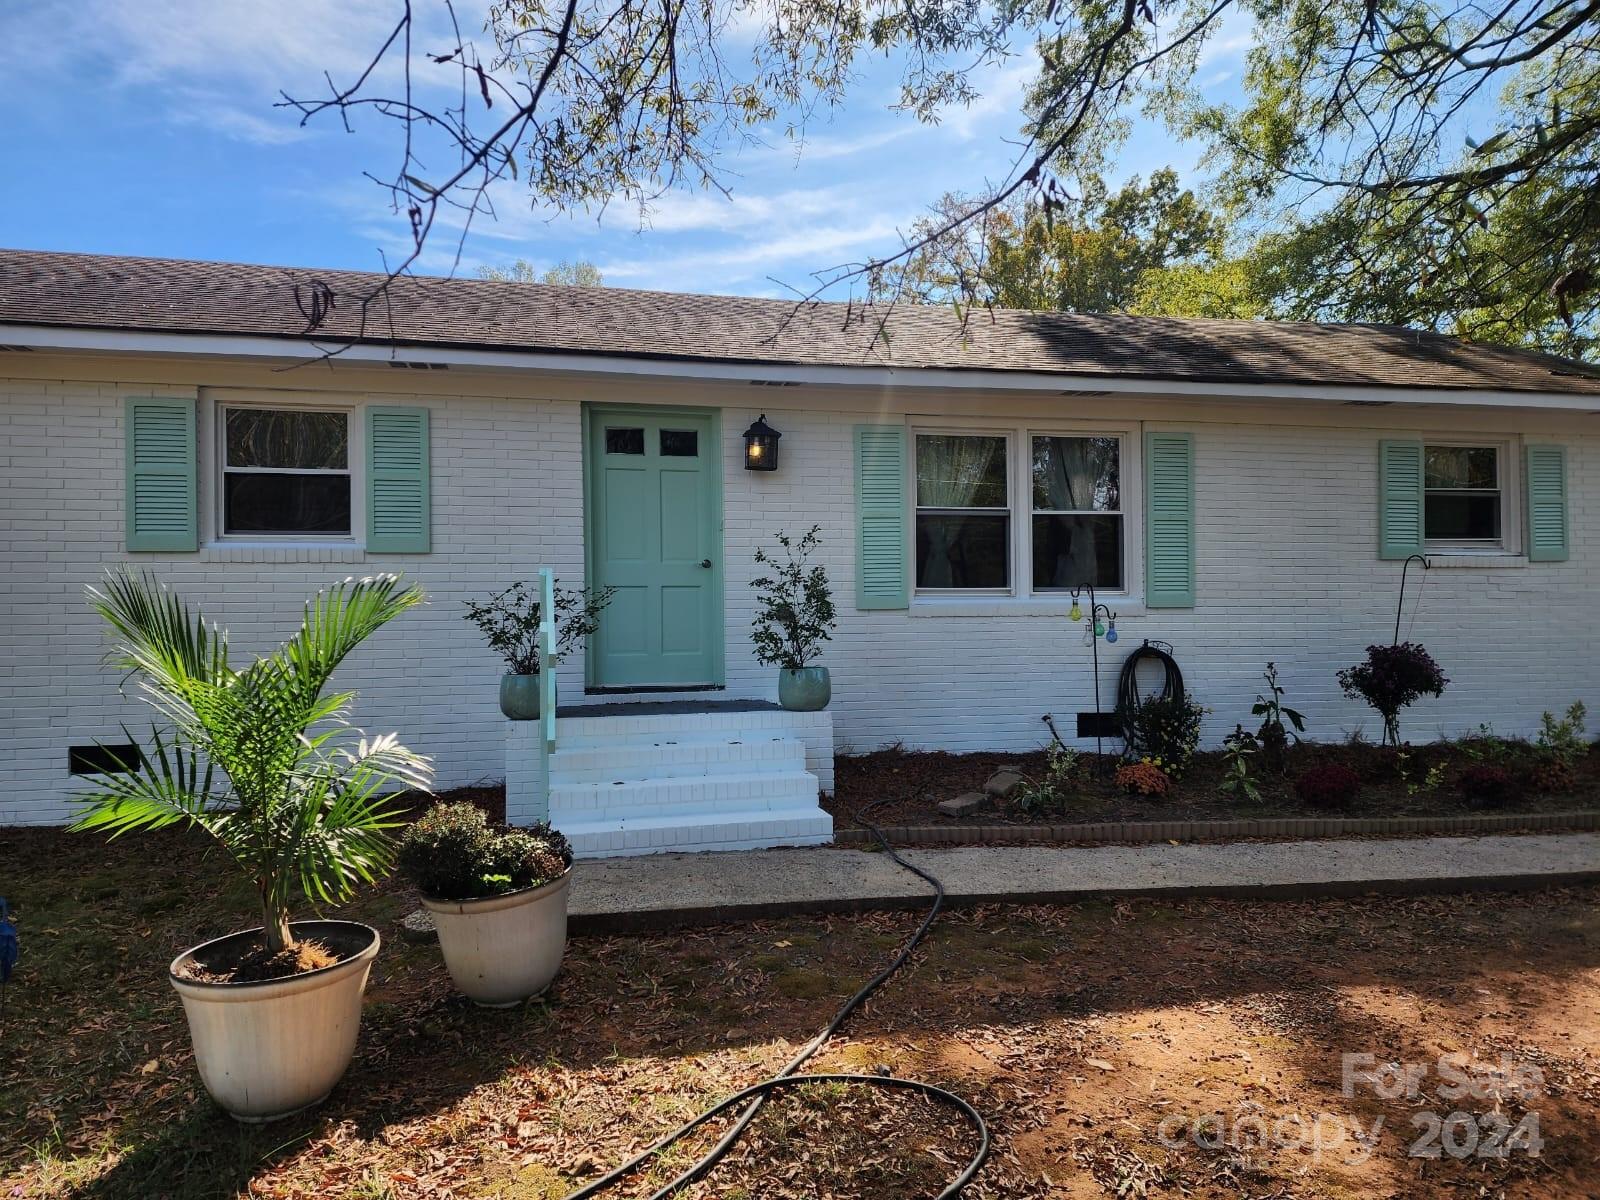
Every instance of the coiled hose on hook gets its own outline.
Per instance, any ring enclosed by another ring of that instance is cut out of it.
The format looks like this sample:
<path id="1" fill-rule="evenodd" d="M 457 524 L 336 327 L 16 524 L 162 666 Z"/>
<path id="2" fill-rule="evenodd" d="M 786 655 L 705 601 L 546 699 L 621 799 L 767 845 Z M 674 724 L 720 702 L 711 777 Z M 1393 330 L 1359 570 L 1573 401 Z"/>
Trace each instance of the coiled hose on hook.
<path id="1" fill-rule="evenodd" d="M 870 831 L 882 849 L 897 865 L 921 878 L 934 889 L 934 900 L 922 923 L 885 969 L 865 983 L 837 1012 L 827 1025 L 775 1076 L 737 1092 L 677 1128 L 607 1174 L 569 1194 L 566 1200 L 584 1200 L 605 1192 L 691 1132 L 728 1111 L 747 1104 L 731 1127 L 704 1155 L 652 1195 L 649 1200 L 668 1200 L 710 1172 L 736 1144 L 772 1093 L 809 1083 L 839 1083 L 880 1087 L 917 1093 L 960 1112 L 978 1134 L 978 1148 L 964 1170 L 936 1196 L 936 1200 L 954 1200 L 971 1182 L 986 1160 L 990 1149 L 989 1131 L 982 1117 L 970 1103 L 954 1093 L 925 1082 L 888 1075 L 852 1074 L 798 1074 L 799 1069 L 821 1049 L 858 1007 L 901 968 L 932 925 L 944 904 L 945 888 L 935 876 L 900 857 L 881 830 L 865 817 L 885 801 L 880 800 L 855 814 L 855 819 Z"/>

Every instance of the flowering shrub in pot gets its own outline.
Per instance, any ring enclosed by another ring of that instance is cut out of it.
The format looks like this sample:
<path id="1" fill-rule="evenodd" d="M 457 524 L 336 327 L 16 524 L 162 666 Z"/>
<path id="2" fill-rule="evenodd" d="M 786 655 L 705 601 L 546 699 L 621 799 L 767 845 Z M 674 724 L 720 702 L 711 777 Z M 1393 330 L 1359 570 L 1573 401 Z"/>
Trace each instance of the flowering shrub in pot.
<path id="1" fill-rule="evenodd" d="M 545 823 L 524 829 L 492 827 L 481 809 L 466 803 L 435 805 L 408 830 L 400 843 L 399 868 L 422 892 L 424 905 L 433 916 L 446 964 L 457 987 L 481 1006 L 509 1007 L 544 991 L 559 971 L 566 942 L 568 885 L 572 854 L 565 837 Z"/>
<path id="2" fill-rule="evenodd" d="M 322 1100 L 342 1076 L 354 1052 L 366 979 L 379 947 L 378 931 L 354 921 L 291 921 L 291 898 L 297 890 L 311 903 L 338 902 L 389 872 L 393 862 L 392 832 L 401 818 L 386 796 L 395 789 L 427 789 L 429 766 L 390 735 L 367 739 L 345 721 L 355 693 L 324 693 L 337 667 L 369 634 L 422 601 L 422 592 L 392 576 L 346 581 L 321 592 L 306 606 L 300 631 L 279 649 L 240 668 L 231 662 L 227 636 L 148 576 L 120 574 L 89 590 L 90 601 L 119 639 L 108 660 L 133 678 L 162 721 L 131 773 L 100 776 L 73 828 L 122 833 L 182 824 L 200 829 L 218 841 L 256 888 L 262 926 L 192 948 L 173 961 L 168 977 L 184 1003 L 201 1078 L 214 1099 L 239 1120 L 258 1122 L 288 1115 Z"/>
<path id="3" fill-rule="evenodd" d="M 1338 672 L 1338 680 L 1345 694 L 1353 699 L 1361 699 L 1381 715 L 1384 723 L 1384 744 L 1399 746 L 1398 714 L 1401 710 L 1426 695 L 1440 696 L 1448 682 L 1439 666 L 1422 645 L 1408 642 L 1388 646 L 1374 645 L 1368 647 L 1366 661 Z"/>

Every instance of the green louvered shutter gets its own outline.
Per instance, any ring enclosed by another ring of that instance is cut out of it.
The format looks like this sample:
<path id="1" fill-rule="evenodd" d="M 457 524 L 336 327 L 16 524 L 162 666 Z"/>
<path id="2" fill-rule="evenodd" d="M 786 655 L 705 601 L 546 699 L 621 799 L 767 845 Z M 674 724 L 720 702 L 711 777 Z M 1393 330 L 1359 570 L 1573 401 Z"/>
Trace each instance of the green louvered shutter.
<path id="1" fill-rule="evenodd" d="M 191 398 L 128 397 L 125 402 L 125 546 L 129 552 L 195 552 L 198 548 L 196 461 L 196 401 Z"/>
<path id="2" fill-rule="evenodd" d="M 1566 561 L 1569 556 L 1569 538 L 1565 448 L 1560 446 L 1530 445 L 1525 446 L 1525 463 L 1528 540 L 1527 556 L 1531 562 Z"/>
<path id="3" fill-rule="evenodd" d="M 1379 557 L 1386 560 L 1401 560 L 1424 551 L 1424 447 L 1420 441 L 1382 440 L 1379 444 L 1380 466 L 1380 534 Z"/>
<path id="4" fill-rule="evenodd" d="M 908 507 L 905 492 L 907 449 L 905 428 L 891 425 L 860 425 L 855 427 L 857 523 L 857 607 L 861 609 L 905 609 L 909 601 L 909 578 L 905 532 Z"/>
<path id="5" fill-rule="evenodd" d="M 417 407 L 368 407 L 367 412 L 367 551 L 378 553 L 425 553 L 431 549 L 429 410 Z"/>
<path id="6" fill-rule="evenodd" d="M 1195 604 L 1195 485 L 1193 436 L 1187 433 L 1147 432 L 1145 436 L 1146 512 L 1146 606 L 1153 608 L 1192 608 Z"/>

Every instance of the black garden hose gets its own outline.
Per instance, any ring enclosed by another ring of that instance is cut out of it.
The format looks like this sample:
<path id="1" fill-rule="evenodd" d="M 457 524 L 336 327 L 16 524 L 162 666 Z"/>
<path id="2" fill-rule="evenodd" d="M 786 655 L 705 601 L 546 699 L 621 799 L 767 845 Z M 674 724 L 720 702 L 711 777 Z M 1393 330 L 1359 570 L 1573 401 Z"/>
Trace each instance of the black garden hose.
<path id="1" fill-rule="evenodd" d="M 668 1200 L 712 1170 L 737 1142 L 772 1093 L 807 1083 L 841 1083 L 883 1087 L 917 1093 L 959 1111 L 978 1133 L 978 1148 L 964 1170 L 936 1196 L 936 1200 L 953 1200 L 968 1186 L 986 1161 L 990 1146 L 988 1127 L 973 1105 L 956 1094 L 928 1083 L 889 1075 L 841 1074 L 797 1074 L 798 1068 L 815 1055 L 860 1005 L 901 968 L 932 925 L 944 903 L 945 889 L 937 877 L 900 857 L 880 829 L 865 817 L 885 801 L 879 800 L 854 815 L 857 822 L 870 830 L 882 850 L 897 864 L 934 887 L 934 901 L 919 927 L 887 966 L 846 1001 L 823 1030 L 800 1050 L 777 1075 L 742 1090 L 683 1124 L 607 1174 L 569 1194 L 566 1200 L 585 1200 L 609 1189 L 667 1148 L 707 1122 L 748 1101 L 748 1105 L 725 1134 L 703 1156 L 651 1196 L 649 1200 Z"/>
<path id="2" fill-rule="evenodd" d="M 1184 682 L 1181 670 L 1170 652 L 1147 641 L 1128 655 L 1122 665 L 1117 688 L 1117 714 L 1123 729 L 1124 740 L 1130 751 L 1134 750 L 1137 737 L 1133 717 L 1142 703 L 1149 699 L 1182 702 L 1185 696 Z M 1164 666 L 1164 678 L 1160 692 L 1144 698 L 1139 695 L 1136 674 L 1139 663 L 1146 660 L 1155 660 Z"/>

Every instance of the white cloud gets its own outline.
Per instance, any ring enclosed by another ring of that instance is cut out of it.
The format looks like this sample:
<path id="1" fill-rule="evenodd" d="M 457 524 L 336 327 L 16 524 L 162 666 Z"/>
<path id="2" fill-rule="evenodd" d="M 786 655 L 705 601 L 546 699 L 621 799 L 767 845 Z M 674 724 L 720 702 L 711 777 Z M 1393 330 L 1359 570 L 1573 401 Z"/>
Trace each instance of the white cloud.
<path id="1" fill-rule="evenodd" d="M 392 0 L 268 0 L 42 0 L 19 15 L 9 12 L 5 39 L 0 42 L 0 77 L 17 89 L 76 78 L 101 80 L 119 89 L 133 91 L 158 114 L 179 124 L 208 126 L 232 137 L 271 144 L 294 140 L 297 114 L 273 107 L 281 91 L 302 97 L 325 93 L 324 71 L 337 80 L 354 80 L 377 52 L 403 10 Z M 417 7 L 418 44 L 422 47 L 449 41 L 439 30 L 442 8 L 422 2 Z"/>

